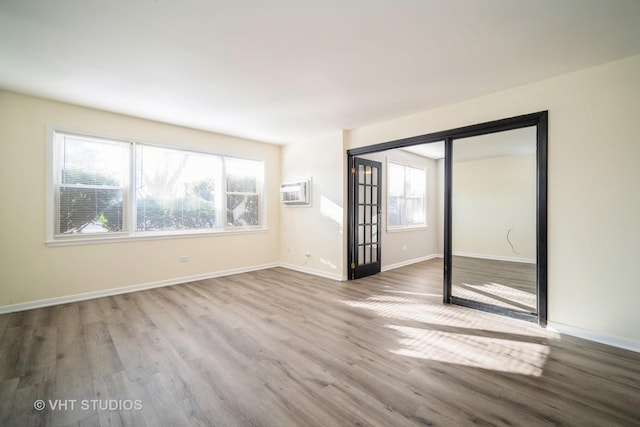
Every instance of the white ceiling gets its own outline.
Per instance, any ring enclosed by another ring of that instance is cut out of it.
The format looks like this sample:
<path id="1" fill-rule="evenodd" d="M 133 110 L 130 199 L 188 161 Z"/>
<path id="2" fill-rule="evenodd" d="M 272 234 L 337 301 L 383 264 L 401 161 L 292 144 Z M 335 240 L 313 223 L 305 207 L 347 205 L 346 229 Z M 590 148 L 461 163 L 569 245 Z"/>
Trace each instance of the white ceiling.
<path id="1" fill-rule="evenodd" d="M 455 102 L 640 53 L 640 0 L 227 0 L 129 0 L 0 0 L 0 88 L 181 125 L 277 143 L 291 143 L 322 133 L 355 128 Z"/>

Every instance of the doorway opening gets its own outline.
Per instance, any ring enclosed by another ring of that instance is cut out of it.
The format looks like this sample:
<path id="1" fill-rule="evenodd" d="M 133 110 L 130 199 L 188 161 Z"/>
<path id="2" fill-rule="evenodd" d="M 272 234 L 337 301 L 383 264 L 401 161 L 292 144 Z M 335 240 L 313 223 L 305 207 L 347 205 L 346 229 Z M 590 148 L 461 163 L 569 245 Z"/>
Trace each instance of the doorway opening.
<path id="1" fill-rule="evenodd" d="M 409 150 L 413 147 L 442 145 L 444 149 L 442 187 L 441 225 L 431 220 L 429 226 L 441 228 L 440 239 L 444 260 L 443 303 L 456 304 L 531 321 L 546 325 L 547 309 L 547 111 L 529 114 L 348 150 L 349 177 L 348 182 L 348 250 L 349 280 L 374 274 L 384 269 L 384 240 L 382 231 L 389 229 L 389 218 L 397 213 L 381 214 L 395 207 L 389 191 L 383 191 L 389 173 L 380 163 L 371 167 L 371 155 L 398 149 Z M 374 173 L 378 182 L 372 185 Z M 404 234 L 415 237 L 416 233 Z"/>

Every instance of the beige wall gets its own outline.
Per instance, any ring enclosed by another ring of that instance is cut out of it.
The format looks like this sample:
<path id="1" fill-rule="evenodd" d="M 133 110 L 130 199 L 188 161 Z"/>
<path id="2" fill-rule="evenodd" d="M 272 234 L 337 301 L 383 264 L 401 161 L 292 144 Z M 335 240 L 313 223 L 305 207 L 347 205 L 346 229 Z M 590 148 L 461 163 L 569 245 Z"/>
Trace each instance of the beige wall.
<path id="1" fill-rule="evenodd" d="M 536 262 L 536 156 L 502 156 L 492 158 L 457 162 L 453 163 L 452 178 L 452 250 L 454 254 L 460 255 L 529 262 Z"/>
<path id="2" fill-rule="evenodd" d="M 637 128 L 640 106 L 640 55 L 532 84 L 492 94 L 446 107 L 353 130 L 348 141 L 351 148 L 549 109 L 549 137 L 548 250 L 549 256 L 548 285 L 549 321 L 601 334 L 640 342 L 640 312 L 637 306 L 640 296 L 637 266 L 638 243 L 640 239 L 640 192 L 637 187 L 640 180 L 640 139 Z"/>
<path id="3" fill-rule="evenodd" d="M 343 203 L 344 194 L 343 190 L 344 154 L 342 132 L 337 132 L 284 146 L 282 152 L 282 182 L 311 179 L 311 203 L 307 205 L 280 206 L 281 232 L 280 256 L 283 263 L 289 267 L 340 280 L 344 277 L 343 273 L 345 261 L 342 242 L 344 218 Z"/>
<path id="4" fill-rule="evenodd" d="M 10 305 L 134 285 L 138 285 L 244 269 L 277 262 L 279 258 L 280 210 L 277 202 L 280 177 L 280 146 L 204 132 L 6 92 L 0 91 L 0 193 L 2 197 L 0 208 L 0 307 Z M 47 126 L 144 141 L 241 156 L 264 159 L 266 163 L 267 231 L 251 234 L 165 239 L 57 247 L 45 246 L 46 160 Z M 179 256 L 190 256 L 190 263 L 178 263 Z"/>

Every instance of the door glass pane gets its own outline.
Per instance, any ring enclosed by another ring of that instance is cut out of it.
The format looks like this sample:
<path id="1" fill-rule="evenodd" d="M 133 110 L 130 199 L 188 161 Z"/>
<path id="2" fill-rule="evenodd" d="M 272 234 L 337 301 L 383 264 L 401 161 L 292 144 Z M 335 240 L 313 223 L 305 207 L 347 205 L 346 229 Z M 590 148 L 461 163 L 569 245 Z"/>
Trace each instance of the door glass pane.
<path id="1" fill-rule="evenodd" d="M 358 216 L 357 220 L 358 224 L 362 224 L 364 221 L 365 216 L 364 215 L 364 205 L 359 205 L 358 208 Z"/>
<path id="2" fill-rule="evenodd" d="M 373 263 L 377 262 L 377 246 L 375 243 L 373 246 L 372 244 L 372 249 L 371 260 Z"/>
<path id="3" fill-rule="evenodd" d="M 365 223 L 370 223 L 372 222 L 371 213 L 371 206 L 366 205 L 368 206 L 365 207 Z"/>
<path id="4" fill-rule="evenodd" d="M 377 243 L 378 241 L 378 226 L 374 226 L 376 225 L 372 226 L 372 235 L 371 239 L 372 243 Z"/>
<path id="5" fill-rule="evenodd" d="M 370 204 L 371 202 L 371 188 L 372 187 L 369 186 L 365 187 L 365 202 L 366 204 Z"/>
<path id="6" fill-rule="evenodd" d="M 378 181 L 378 168 L 374 167 L 372 167 L 372 184 L 376 185 Z"/>
<path id="7" fill-rule="evenodd" d="M 371 262 L 371 258 L 370 254 L 371 250 L 371 245 L 365 245 L 365 251 L 364 249 L 365 255 L 364 262 L 365 264 L 369 264 Z"/>
<path id="8" fill-rule="evenodd" d="M 378 188 L 379 187 L 375 186 L 372 188 L 372 192 L 371 203 L 374 204 L 378 204 Z"/>
<path id="9" fill-rule="evenodd" d="M 358 265 L 362 265 L 365 263 L 365 259 L 364 252 L 365 254 L 364 247 L 364 246 L 358 246 Z"/>
<path id="10" fill-rule="evenodd" d="M 370 166 L 366 166 L 365 169 L 365 184 L 371 184 L 371 168 Z"/>
<path id="11" fill-rule="evenodd" d="M 365 203 L 365 186 L 363 185 L 359 185 L 358 188 L 358 203 L 362 204 Z"/>
<path id="12" fill-rule="evenodd" d="M 370 225 L 366 225 L 365 228 L 365 234 L 364 232 L 365 238 L 365 243 L 371 243 L 371 227 Z"/>
<path id="13" fill-rule="evenodd" d="M 364 226 L 358 226 L 358 244 L 362 244 L 364 243 L 364 239 L 365 233 Z"/>
<path id="14" fill-rule="evenodd" d="M 360 183 L 364 183 L 365 181 L 365 166 L 363 165 L 359 165 L 358 170 L 358 182 Z"/>

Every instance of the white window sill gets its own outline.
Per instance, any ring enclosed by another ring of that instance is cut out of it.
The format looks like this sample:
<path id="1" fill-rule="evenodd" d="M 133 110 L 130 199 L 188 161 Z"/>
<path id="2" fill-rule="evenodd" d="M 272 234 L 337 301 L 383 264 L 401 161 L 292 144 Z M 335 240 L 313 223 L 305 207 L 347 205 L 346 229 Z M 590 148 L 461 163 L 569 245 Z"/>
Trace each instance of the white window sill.
<path id="1" fill-rule="evenodd" d="M 269 229 L 260 227 L 258 228 L 226 229 L 227 230 L 204 231 L 199 230 L 193 231 L 169 232 L 139 232 L 134 234 L 120 233 L 114 233 L 108 236 L 102 235 L 99 237 L 78 235 L 45 240 L 45 245 L 48 247 L 85 245 L 138 241 L 145 241 L 192 238 L 215 237 L 237 235 L 266 233 Z"/>
<path id="2" fill-rule="evenodd" d="M 407 232 L 411 231 L 424 230 L 428 229 L 428 225 L 418 225 L 414 226 L 392 227 L 387 227 L 387 233 L 392 233 Z"/>

